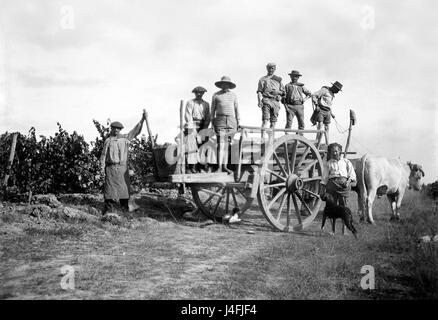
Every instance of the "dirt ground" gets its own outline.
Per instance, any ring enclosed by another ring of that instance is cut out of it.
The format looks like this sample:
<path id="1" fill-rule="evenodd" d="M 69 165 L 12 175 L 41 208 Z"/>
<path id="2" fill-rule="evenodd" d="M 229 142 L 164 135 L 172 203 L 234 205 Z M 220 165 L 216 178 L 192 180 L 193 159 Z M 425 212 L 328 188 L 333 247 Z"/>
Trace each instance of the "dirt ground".
<path id="1" fill-rule="evenodd" d="M 394 225 L 389 222 L 389 209 L 377 219 L 377 226 L 356 223 L 359 233 L 358 241 L 348 231 L 343 237 L 340 232 L 333 237 L 326 231 L 320 231 L 320 216 L 309 229 L 301 233 L 276 233 L 254 205 L 244 216 L 242 222 L 232 225 L 218 224 L 208 220 L 188 221 L 176 214 L 172 216 L 167 211 L 139 200 L 140 208 L 129 216 L 123 216 L 120 221 L 104 222 L 100 219 L 101 200 L 98 196 L 78 199 L 73 196 L 52 198 L 33 205 L 0 203 L 0 299 L 275 299 L 383 299 L 415 298 L 410 274 L 404 271 L 406 256 L 391 244 Z M 376 275 L 376 290 L 361 289 L 361 268 L 365 265 L 374 266 Z M 71 265 L 73 271 L 67 275 L 60 269 Z M 70 278 L 69 289 L 61 284 L 66 278 Z"/>

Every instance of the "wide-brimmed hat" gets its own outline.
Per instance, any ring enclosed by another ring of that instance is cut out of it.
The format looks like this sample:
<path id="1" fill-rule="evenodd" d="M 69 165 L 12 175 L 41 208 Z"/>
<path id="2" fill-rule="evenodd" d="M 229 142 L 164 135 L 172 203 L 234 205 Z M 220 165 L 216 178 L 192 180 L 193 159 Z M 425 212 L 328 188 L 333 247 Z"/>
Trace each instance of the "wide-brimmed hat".
<path id="1" fill-rule="evenodd" d="M 299 71 L 295 70 L 292 70 L 291 73 L 288 74 L 291 76 L 302 76 Z"/>
<path id="2" fill-rule="evenodd" d="M 113 121 L 110 125 L 110 127 L 113 127 L 123 129 L 124 127 L 121 122 L 115 121 L 114 123 Z"/>
<path id="3" fill-rule="evenodd" d="M 220 81 L 215 82 L 215 85 L 220 88 L 222 88 L 223 84 L 225 84 L 225 83 L 229 84 L 231 89 L 235 88 L 237 86 L 231 81 L 230 77 L 227 76 L 223 76 Z"/>
<path id="4" fill-rule="evenodd" d="M 340 91 L 343 91 L 341 90 L 343 86 L 340 82 L 336 81 L 333 83 L 332 82 L 332 86 L 336 88 Z"/>
<path id="5" fill-rule="evenodd" d="M 206 92 L 207 90 L 201 86 L 199 86 L 195 87 L 192 91 L 193 93 L 200 92 Z"/>

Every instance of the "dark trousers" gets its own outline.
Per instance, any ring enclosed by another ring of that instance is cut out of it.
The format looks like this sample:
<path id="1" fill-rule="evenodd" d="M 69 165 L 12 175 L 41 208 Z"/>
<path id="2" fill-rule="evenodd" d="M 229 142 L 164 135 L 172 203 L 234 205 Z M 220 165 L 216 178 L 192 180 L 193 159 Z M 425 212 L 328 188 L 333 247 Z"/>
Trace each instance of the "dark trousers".
<path id="1" fill-rule="evenodd" d="M 287 118 L 286 125 L 285 129 L 291 129 L 294 116 L 296 116 L 298 120 L 298 129 L 300 130 L 304 130 L 305 126 L 304 121 L 304 106 L 302 105 L 290 105 L 286 104 L 285 106 L 286 114 L 286 120 Z"/>
<path id="2" fill-rule="evenodd" d="M 329 180 L 326 186 L 326 192 L 331 194 L 334 198 L 337 204 L 341 206 L 347 207 L 348 205 L 348 201 L 349 193 L 351 190 L 351 185 L 346 188 L 345 188 L 340 185 L 346 178 L 340 177 L 336 178 L 333 178 Z"/>
<path id="3" fill-rule="evenodd" d="M 111 212 L 113 212 L 117 203 L 116 200 L 110 199 L 105 199 L 105 202 L 104 213 Z M 119 199 L 120 205 L 122 209 L 122 211 L 129 211 L 129 205 L 128 203 L 129 199 Z"/>

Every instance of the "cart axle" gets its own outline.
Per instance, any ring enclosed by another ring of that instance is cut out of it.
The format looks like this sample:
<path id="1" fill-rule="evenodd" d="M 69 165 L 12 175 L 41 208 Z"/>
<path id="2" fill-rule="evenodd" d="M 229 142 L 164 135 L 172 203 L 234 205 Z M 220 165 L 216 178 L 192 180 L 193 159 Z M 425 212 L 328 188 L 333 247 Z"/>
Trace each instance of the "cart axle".
<path id="1" fill-rule="evenodd" d="M 304 183 L 300 177 L 295 174 L 290 174 L 287 178 L 286 183 L 285 181 L 287 191 L 290 193 L 293 193 L 299 190 L 301 190 L 304 184 Z"/>

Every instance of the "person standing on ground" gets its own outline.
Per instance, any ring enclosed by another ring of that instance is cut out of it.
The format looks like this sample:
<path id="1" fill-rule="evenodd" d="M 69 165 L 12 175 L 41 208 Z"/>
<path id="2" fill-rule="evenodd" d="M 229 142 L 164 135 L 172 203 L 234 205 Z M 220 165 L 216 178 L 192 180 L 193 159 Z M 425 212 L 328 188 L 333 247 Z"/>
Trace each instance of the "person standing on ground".
<path id="1" fill-rule="evenodd" d="M 342 147 L 339 143 L 332 143 L 328 145 L 328 154 L 327 161 L 324 162 L 324 167 L 323 176 L 321 182 L 322 188 L 321 192 L 324 193 L 326 192 L 331 194 L 339 205 L 344 206 L 348 206 L 348 199 L 351 187 L 355 185 L 357 180 L 356 174 L 353 165 L 350 160 L 341 157 Z"/>
<path id="2" fill-rule="evenodd" d="M 128 153 L 130 141 L 140 134 L 146 115 L 144 111 L 140 121 L 128 134 L 122 134 L 119 132 L 123 129 L 123 125 L 117 121 L 111 123 L 109 137 L 105 140 L 102 153 L 100 160 L 101 166 L 101 173 L 105 176 L 104 189 L 104 197 L 105 201 L 104 214 L 114 210 L 114 206 L 118 200 L 119 201 L 123 211 L 128 213 L 129 209 L 130 187 L 130 182 L 128 168 Z"/>

